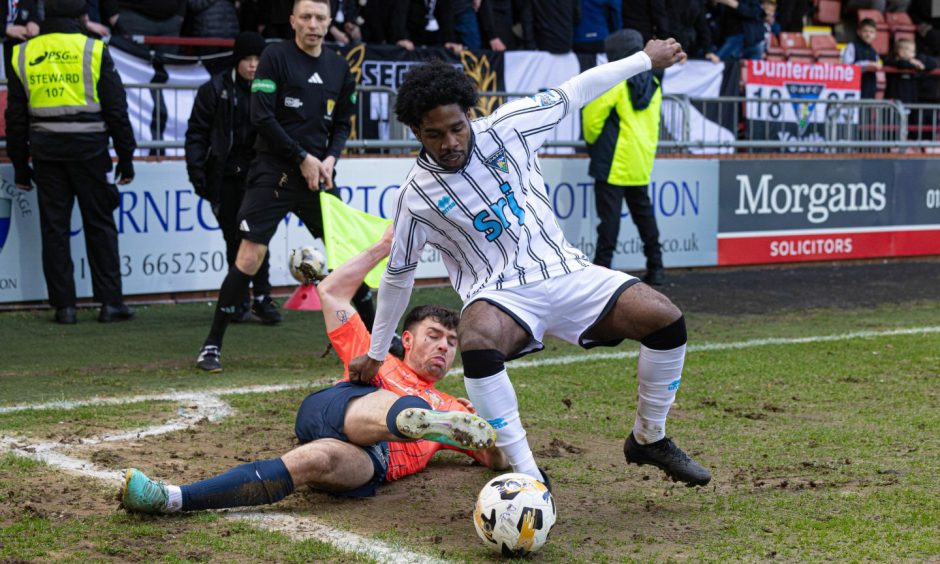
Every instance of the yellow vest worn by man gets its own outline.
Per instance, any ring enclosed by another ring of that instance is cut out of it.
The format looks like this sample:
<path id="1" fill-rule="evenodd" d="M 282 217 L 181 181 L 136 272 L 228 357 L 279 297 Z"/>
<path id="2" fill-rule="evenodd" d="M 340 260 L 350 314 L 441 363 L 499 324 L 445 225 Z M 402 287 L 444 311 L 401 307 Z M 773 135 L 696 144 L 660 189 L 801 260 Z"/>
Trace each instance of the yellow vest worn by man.
<path id="1" fill-rule="evenodd" d="M 649 184 L 658 142 L 662 93 L 658 81 L 655 77 L 655 91 L 648 106 L 642 110 L 635 110 L 631 101 L 629 88 L 626 81 L 610 89 L 582 109 L 582 128 L 584 137 L 589 146 L 591 161 L 589 169 L 590 176 L 616 186 L 643 186 Z"/>
<path id="2" fill-rule="evenodd" d="M 14 47 L 12 58 L 14 71 L 22 84 L 27 95 L 31 130 L 55 133 L 82 133 L 106 131 L 106 123 L 100 118 L 101 110 L 97 89 L 104 46 L 103 42 L 78 33 L 51 33 L 38 36 Z M 88 114 L 98 114 L 97 119 L 91 118 Z M 83 114 L 82 119 L 74 119 Z"/>

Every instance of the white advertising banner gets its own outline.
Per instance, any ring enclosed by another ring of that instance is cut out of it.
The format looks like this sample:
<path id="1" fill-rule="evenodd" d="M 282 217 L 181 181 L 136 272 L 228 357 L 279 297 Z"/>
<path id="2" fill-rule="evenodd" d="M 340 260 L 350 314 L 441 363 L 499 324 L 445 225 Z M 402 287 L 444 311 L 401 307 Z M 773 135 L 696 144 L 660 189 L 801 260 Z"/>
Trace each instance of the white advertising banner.
<path id="1" fill-rule="evenodd" d="M 121 188 L 121 204 L 114 214 L 118 230 L 124 293 L 131 295 L 218 290 L 227 269 L 224 242 L 211 208 L 191 191 L 182 160 L 135 164 L 135 182 Z M 659 225 L 666 267 L 717 265 L 718 162 L 714 160 L 657 160 L 650 191 Z M 0 304 L 47 299 L 42 271 L 39 214 L 35 191 L 24 192 L 14 187 L 12 166 L 0 165 Z M 593 258 L 597 220 L 594 209 L 593 180 L 587 176 L 587 159 L 545 159 L 541 163 L 549 194 L 568 240 Z M 337 167 L 341 198 L 358 209 L 386 218 L 393 213 L 399 181 L 406 176 L 414 158 L 343 159 Z M 296 216 L 287 216 L 271 242 L 271 281 L 274 286 L 295 285 L 286 268 L 290 248 L 317 244 Z M 613 267 L 640 271 L 645 266 L 640 239 L 625 209 Z M 72 221 L 72 254 L 78 296 L 84 298 L 93 295 L 79 210 L 76 204 Z M 428 247 L 416 274 L 420 278 L 441 278 L 447 275 L 438 253 Z"/>

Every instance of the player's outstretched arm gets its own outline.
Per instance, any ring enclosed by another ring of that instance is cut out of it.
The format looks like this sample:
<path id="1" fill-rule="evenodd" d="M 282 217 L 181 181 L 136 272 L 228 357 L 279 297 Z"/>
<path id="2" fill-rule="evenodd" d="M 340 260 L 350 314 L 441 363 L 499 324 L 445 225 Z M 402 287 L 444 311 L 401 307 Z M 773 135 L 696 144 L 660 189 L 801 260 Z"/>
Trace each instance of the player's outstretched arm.
<path id="1" fill-rule="evenodd" d="M 341 265 L 329 274 L 316 288 L 319 295 L 327 332 L 331 332 L 347 321 L 355 311 L 351 301 L 367 274 L 383 259 L 388 256 L 391 248 L 393 231 L 390 226 L 379 241 L 351 259 Z"/>
<path id="2" fill-rule="evenodd" d="M 625 58 L 592 68 L 572 78 L 559 87 L 567 96 L 572 105 L 577 108 L 582 107 L 613 87 L 638 74 L 653 69 L 664 69 L 675 64 L 685 61 L 687 57 L 679 43 L 671 38 L 666 40 L 650 40 L 642 51 Z"/>

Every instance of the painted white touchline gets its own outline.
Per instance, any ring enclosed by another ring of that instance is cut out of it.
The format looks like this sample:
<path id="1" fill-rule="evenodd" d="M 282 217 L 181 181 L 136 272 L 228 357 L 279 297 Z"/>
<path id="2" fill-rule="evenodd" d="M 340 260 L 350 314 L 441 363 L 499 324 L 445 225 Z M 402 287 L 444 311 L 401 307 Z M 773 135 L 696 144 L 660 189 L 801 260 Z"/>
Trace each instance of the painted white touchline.
<path id="1" fill-rule="evenodd" d="M 317 385 L 312 383 L 301 385 L 259 386 L 227 390 L 220 389 L 198 392 L 184 392 L 151 396 L 136 396 L 124 399 L 124 404 L 158 399 L 183 401 L 189 404 L 178 409 L 179 417 L 157 426 L 94 437 L 79 438 L 74 443 L 52 442 L 32 443 L 16 437 L 0 436 L 0 453 L 8 451 L 21 457 L 38 460 L 71 474 L 99 479 L 117 486 L 123 481 L 122 471 L 98 468 L 92 461 L 80 459 L 58 450 L 65 448 L 131 440 L 186 429 L 205 419 L 216 421 L 231 414 L 233 408 L 218 396 L 236 394 L 257 393 L 284 390 Z M 299 540 L 314 539 L 330 544 L 341 551 L 361 554 L 379 561 L 397 564 L 417 563 L 434 564 L 446 562 L 393 545 L 330 527 L 311 517 L 272 512 L 244 511 L 221 513 L 226 517 L 248 521 L 261 528 L 282 533 Z M 55 402 L 51 404 L 41 404 L 40 408 L 68 408 L 77 406 L 121 403 L 118 398 L 97 398 L 78 402 Z M 32 406 L 20 406 L 24 409 L 36 408 Z"/>
<path id="2" fill-rule="evenodd" d="M 384 562 L 395 564 L 408 564 L 412 563 L 433 564 L 443 563 L 447 561 L 412 552 L 399 545 L 392 545 L 376 539 L 368 538 L 336 529 L 321 523 L 310 517 L 299 518 L 292 514 L 274 512 L 239 511 L 225 513 L 230 517 L 246 521 L 269 530 L 283 533 L 295 540 L 316 540 L 336 546 L 347 552 L 354 552 Z"/>
<path id="3" fill-rule="evenodd" d="M 862 331 L 833 335 L 826 335 L 790 338 L 768 338 L 726 343 L 710 343 L 698 345 L 688 345 L 687 353 L 696 352 L 729 350 L 771 345 L 783 345 L 838 341 L 860 338 L 869 338 L 890 336 L 940 333 L 940 325 L 916 328 L 907 328 L 878 331 Z M 517 369 L 556 365 L 561 365 L 600 360 L 608 360 L 634 358 L 640 354 L 638 350 L 589 353 L 542 358 L 534 360 L 520 360 L 508 362 L 506 368 Z M 453 369 L 447 374 L 462 375 L 463 371 L 462 367 Z"/>
<path id="4" fill-rule="evenodd" d="M 185 401 L 197 396 L 214 395 L 214 396 L 265 393 L 305 388 L 315 388 L 331 384 L 335 380 L 322 380 L 303 383 L 251 386 L 229 389 L 221 388 L 185 391 L 177 391 L 158 394 L 117 397 L 96 397 L 80 400 L 69 401 L 65 400 L 33 404 L 21 404 L 10 406 L 0 406 L 0 414 L 27 410 L 72 409 L 76 407 L 107 405 L 121 405 L 151 401 Z"/>

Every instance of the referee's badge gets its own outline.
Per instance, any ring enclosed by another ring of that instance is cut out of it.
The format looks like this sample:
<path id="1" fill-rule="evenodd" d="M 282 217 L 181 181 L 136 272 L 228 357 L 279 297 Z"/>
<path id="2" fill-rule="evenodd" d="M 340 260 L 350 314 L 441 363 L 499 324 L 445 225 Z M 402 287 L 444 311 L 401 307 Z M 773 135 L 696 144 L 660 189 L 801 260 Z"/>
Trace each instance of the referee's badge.
<path id="1" fill-rule="evenodd" d="M 504 151 L 501 149 L 484 160 L 485 165 L 504 173 L 508 173 L 508 163 Z"/>
<path id="2" fill-rule="evenodd" d="M 335 100 L 331 99 L 327 99 L 326 106 L 326 114 L 327 116 L 331 116 L 333 112 L 335 105 Z"/>

